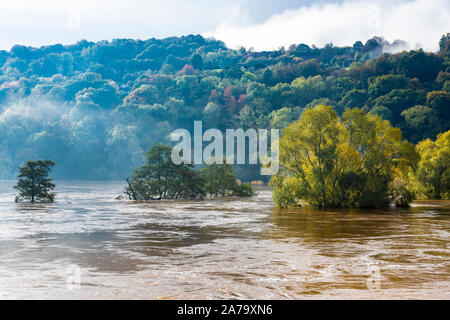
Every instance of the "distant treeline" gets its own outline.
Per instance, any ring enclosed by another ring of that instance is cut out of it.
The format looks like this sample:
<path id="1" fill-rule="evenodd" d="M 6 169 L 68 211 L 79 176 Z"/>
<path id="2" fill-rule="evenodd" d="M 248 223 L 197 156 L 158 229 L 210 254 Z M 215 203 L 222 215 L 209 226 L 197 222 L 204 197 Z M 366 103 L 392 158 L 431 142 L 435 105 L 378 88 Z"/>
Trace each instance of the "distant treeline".
<path id="1" fill-rule="evenodd" d="M 429 53 L 419 50 L 389 54 L 384 52 L 405 47 L 401 41 L 390 44 L 380 38 L 369 39 L 365 44 L 359 41 L 348 47 L 335 47 L 331 44 L 321 48 L 300 44 L 274 51 L 256 52 L 242 48 L 237 50 L 228 49 L 223 42 L 194 35 L 161 39 L 138 40 L 124 39 L 97 42 L 81 41 L 73 45 L 64 46 L 60 44 L 38 48 L 15 46 L 9 51 L 0 51 L 0 179 L 13 178 L 17 175 L 17 167 L 28 159 L 53 159 L 58 165 L 53 173 L 55 178 L 78 179 L 124 179 L 132 169 L 145 164 L 145 151 L 158 142 L 164 142 L 170 132 L 177 128 L 192 129 L 194 120 L 203 120 L 205 128 L 283 128 L 300 117 L 305 109 L 321 104 L 331 105 L 340 116 L 347 108 L 360 107 L 364 112 L 379 115 L 401 129 L 405 138 L 414 143 L 450 129 L 450 34 L 442 36 L 439 53 Z M 241 180 L 259 179 L 259 168 L 234 168 Z"/>

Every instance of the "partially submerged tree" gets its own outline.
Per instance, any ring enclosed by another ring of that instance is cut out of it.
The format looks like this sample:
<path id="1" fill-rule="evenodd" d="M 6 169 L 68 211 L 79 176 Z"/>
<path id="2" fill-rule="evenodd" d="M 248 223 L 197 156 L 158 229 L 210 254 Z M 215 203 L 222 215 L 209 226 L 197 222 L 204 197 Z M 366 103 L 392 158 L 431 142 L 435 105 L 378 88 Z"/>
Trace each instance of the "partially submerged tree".
<path id="1" fill-rule="evenodd" d="M 433 199 L 440 199 L 445 195 L 449 196 L 450 188 L 450 131 L 438 135 L 436 141 L 434 141 L 427 139 L 419 143 L 417 147 L 421 157 L 416 174 L 417 191 L 426 196 Z"/>
<path id="2" fill-rule="evenodd" d="M 373 114 L 365 114 L 361 109 L 347 109 L 341 120 L 331 106 L 320 105 L 304 112 L 299 120 L 287 127 L 280 142 L 280 171 L 270 180 L 274 188 L 274 200 L 277 206 L 284 207 L 295 205 L 301 200 L 318 207 L 386 207 L 392 202 L 393 190 L 398 184 L 394 184 L 395 177 L 401 178 L 401 173 L 412 169 L 416 158 L 414 147 L 401 140 L 401 130 L 392 127 L 390 123 Z M 402 196 L 397 190 L 396 197 Z M 413 151 L 408 153 L 404 150 Z M 400 202 L 403 206 L 405 201 Z"/>
<path id="3" fill-rule="evenodd" d="M 231 165 L 227 164 L 221 164 L 213 163 L 206 166 L 201 172 L 206 182 L 205 187 L 205 191 L 212 197 L 224 196 L 228 195 L 235 196 L 253 196 L 254 194 L 250 184 L 246 183 L 241 183 L 236 177 L 233 173 Z"/>
<path id="4" fill-rule="evenodd" d="M 41 202 L 53 202 L 56 195 L 53 191 L 56 186 L 52 183 L 52 179 L 49 177 L 49 173 L 55 164 L 53 161 L 47 160 L 39 160 L 37 161 L 27 161 L 25 166 L 19 168 L 18 184 L 14 188 L 19 191 L 19 196 L 16 197 L 15 201 L 17 202 L 28 201 L 32 203 Z"/>
<path id="5" fill-rule="evenodd" d="M 186 164 L 181 164 L 177 165 L 172 162 L 171 155 L 171 147 L 160 144 L 155 144 L 147 154 L 147 161 L 145 165 L 135 170 L 131 178 L 127 179 L 128 185 L 125 190 L 125 194 L 131 199 L 136 200 L 150 200 L 173 199 L 192 199 L 201 198 L 205 195 L 204 186 L 205 183 L 199 172 L 192 169 L 194 165 Z"/>

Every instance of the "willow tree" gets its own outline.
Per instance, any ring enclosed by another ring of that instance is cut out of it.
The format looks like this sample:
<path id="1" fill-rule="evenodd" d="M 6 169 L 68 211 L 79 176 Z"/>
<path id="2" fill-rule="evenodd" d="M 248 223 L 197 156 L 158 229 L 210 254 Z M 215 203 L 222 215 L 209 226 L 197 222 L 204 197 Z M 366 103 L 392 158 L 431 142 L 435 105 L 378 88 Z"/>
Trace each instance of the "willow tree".
<path id="1" fill-rule="evenodd" d="M 49 173 L 55 164 L 53 161 L 47 160 L 40 160 L 36 161 L 27 161 L 25 166 L 19 168 L 18 183 L 14 188 L 18 190 L 19 194 L 15 199 L 16 202 L 28 201 L 32 203 L 41 202 L 53 202 L 56 194 L 53 191 L 56 186 L 52 183 L 52 179 L 49 177 Z"/>
<path id="2" fill-rule="evenodd" d="M 416 174 L 417 191 L 426 196 L 433 199 L 441 199 L 445 195 L 450 196 L 450 131 L 438 135 L 436 141 L 434 141 L 427 139 L 419 143 L 417 147 L 420 154 L 420 160 Z"/>
<path id="3" fill-rule="evenodd" d="M 412 169 L 415 160 L 412 155 L 403 151 L 415 149 L 401 140 L 401 130 L 392 127 L 390 123 L 373 114 L 366 114 L 360 109 L 347 109 L 341 120 L 331 106 L 319 105 L 314 108 L 306 110 L 298 120 L 287 127 L 280 141 L 280 171 L 272 178 L 271 183 L 274 187 L 274 200 L 277 206 L 284 207 L 295 205 L 302 201 L 318 207 L 385 207 L 391 203 L 395 178 L 401 176 L 401 172 Z"/>

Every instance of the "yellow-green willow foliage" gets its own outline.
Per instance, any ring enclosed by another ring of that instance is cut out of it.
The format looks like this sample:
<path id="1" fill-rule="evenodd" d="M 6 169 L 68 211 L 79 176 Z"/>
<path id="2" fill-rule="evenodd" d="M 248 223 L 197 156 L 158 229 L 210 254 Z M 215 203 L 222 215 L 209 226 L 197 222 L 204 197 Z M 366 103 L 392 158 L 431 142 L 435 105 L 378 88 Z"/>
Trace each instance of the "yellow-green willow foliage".
<path id="1" fill-rule="evenodd" d="M 347 109 L 341 120 L 331 106 L 319 105 L 314 108 L 305 110 L 299 120 L 287 126 L 280 141 L 280 171 L 272 178 L 271 183 L 274 187 L 274 201 L 278 207 L 287 207 L 295 205 L 302 201 L 318 207 L 383 207 L 389 205 L 396 196 L 404 199 L 400 203 L 412 201 L 412 195 L 402 181 L 414 168 L 418 158 L 413 145 L 402 141 L 400 129 L 391 127 L 390 123 L 373 114 L 366 114 L 360 109 Z"/>
<path id="2" fill-rule="evenodd" d="M 435 199 L 448 198 L 450 195 L 450 131 L 438 135 L 436 141 L 428 139 L 421 142 L 417 145 L 417 149 L 420 155 L 420 160 L 418 164 L 418 168 L 415 175 L 417 192 L 430 198 Z"/>

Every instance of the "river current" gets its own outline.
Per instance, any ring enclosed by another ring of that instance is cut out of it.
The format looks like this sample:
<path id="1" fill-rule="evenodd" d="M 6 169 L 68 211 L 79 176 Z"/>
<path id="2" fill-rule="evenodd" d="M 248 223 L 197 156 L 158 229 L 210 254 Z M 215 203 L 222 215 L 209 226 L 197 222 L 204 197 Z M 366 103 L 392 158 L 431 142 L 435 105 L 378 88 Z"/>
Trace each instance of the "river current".
<path id="1" fill-rule="evenodd" d="M 15 204 L 14 181 L 0 181 L 0 298 L 9 299 L 299 299 L 450 299 L 450 201 L 415 202 L 412 208 L 381 210 L 317 210 L 307 207 L 291 210 L 278 210 L 273 207 L 270 188 L 260 186 L 254 198 L 193 201 L 158 201 L 150 203 L 136 203 L 115 199 L 123 190 L 125 182 L 71 182 L 57 181 L 57 201 L 53 204 Z"/>

